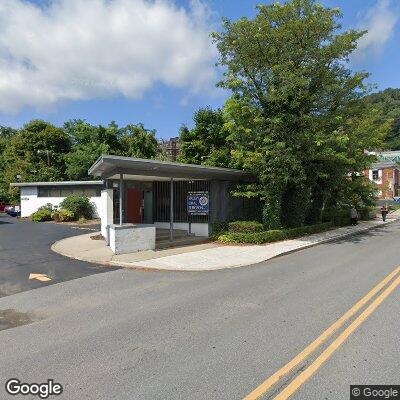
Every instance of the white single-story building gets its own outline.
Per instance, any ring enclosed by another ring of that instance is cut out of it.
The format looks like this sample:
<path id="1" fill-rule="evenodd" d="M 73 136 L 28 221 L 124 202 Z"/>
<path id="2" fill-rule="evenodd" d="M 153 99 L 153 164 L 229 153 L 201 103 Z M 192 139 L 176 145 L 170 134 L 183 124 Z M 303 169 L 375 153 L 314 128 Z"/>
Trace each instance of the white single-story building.
<path id="1" fill-rule="evenodd" d="M 16 183 L 11 185 L 21 188 L 21 216 L 28 216 L 47 203 L 57 207 L 68 194 L 78 193 L 87 195 L 94 205 L 96 213 L 101 219 L 101 232 L 114 253 L 119 254 L 156 248 L 156 239 L 168 229 L 170 242 L 174 241 L 174 235 L 185 231 L 189 236 L 210 237 L 212 223 L 240 219 L 255 219 L 259 212 L 259 203 L 253 199 L 235 198 L 230 194 L 238 183 L 253 182 L 254 178 L 249 173 L 239 170 L 223 168 L 108 155 L 102 155 L 87 172 L 101 181 Z"/>
<path id="2" fill-rule="evenodd" d="M 20 188 L 21 213 L 21 217 L 28 217 L 38 210 L 41 207 L 49 203 L 53 205 L 53 207 L 59 207 L 61 203 L 68 195 L 75 194 L 84 194 L 89 198 L 93 206 L 94 214 L 94 218 L 99 218 L 101 214 L 101 193 L 104 183 L 103 181 L 65 181 L 63 182 L 24 182 L 12 183 L 11 186 Z"/>

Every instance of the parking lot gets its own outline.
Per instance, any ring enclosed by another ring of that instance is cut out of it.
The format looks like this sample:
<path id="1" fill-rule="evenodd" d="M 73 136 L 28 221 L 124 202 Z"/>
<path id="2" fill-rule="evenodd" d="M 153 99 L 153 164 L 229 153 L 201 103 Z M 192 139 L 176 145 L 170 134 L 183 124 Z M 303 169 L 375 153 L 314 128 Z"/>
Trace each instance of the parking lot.
<path id="1" fill-rule="evenodd" d="M 63 238 L 90 232 L 84 228 L 51 223 L 35 223 L 25 220 L 20 220 L 4 215 L 0 215 L 0 297 L 6 296 L 20 292 L 86 276 L 110 271 L 112 269 L 98 266 L 88 263 L 70 259 L 61 256 L 51 251 L 50 247 L 52 243 Z"/>

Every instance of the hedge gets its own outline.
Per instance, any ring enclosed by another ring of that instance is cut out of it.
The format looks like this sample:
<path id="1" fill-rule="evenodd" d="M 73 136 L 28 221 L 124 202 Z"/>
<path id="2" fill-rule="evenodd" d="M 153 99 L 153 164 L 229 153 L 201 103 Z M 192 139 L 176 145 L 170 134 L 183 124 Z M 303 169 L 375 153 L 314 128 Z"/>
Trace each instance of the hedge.
<path id="1" fill-rule="evenodd" d="M 332 222 L 329 222 L 321 224 L 306 226 L 291 229 L 273 230 L 258 232 L 245 233 L 241 232 L 226 232 L 218 236 L 218 240 L 223 243 L 241 243 L 260 244 L 273 242 L 290 239 L 310 234 L 322 232 L 330 229 L 334 226 Z"/>
<path id="2" fill-rule="evenodd" d="M 248 233 L 255 232 L 260 232 L 264 231 L 264 227 L 262 223 L 255 221 L 234 221 L 229 223 L 229 231 L 232 232 Z"/>

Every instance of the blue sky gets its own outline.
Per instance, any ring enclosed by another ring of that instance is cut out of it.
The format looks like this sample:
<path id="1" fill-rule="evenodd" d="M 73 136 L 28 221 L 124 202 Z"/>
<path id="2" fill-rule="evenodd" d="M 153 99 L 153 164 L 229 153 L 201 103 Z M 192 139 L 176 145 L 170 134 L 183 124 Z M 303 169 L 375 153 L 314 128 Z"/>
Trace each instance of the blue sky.
<path id="1" fill-rule="evenodd" d="M 228 93 L 214 88 L 218 73 L 214 68 L 215 52 L 208 43 L 207 33 L 214 29 L 218 30 L 221 17 L 225 16 L 234 20 L 242 16 L 253 17 L 257 1 L 209 0 L 201 3 L 182 0 L 165 2 L 162 7 L 151 7 L 146 0 L 110 0 L 115 3 L 111 11 L 99 0 L 60 0 L 65 5 L 54 7 L 51 0 L 3 0 L 7 6 L 0 7 L 0 125 L 20 126 L 34 118 L 42 118 L 59 125 L 68 119 L 81 118 L 95 124 L 107 124 L 114 119 L 120 125 L 142 122 L 146 127 L 157 130 L 158 137 L 166 138 L 176 136 L 182 123 L 191 125 L 193 112 L 201 106 L 221 107 Z M 369 28 L 370 32 L 352 63 L 353 69 L 370 71 L 370 82 L 376 84 L 378 88 L 400 87 L 400 48 L 400 6 L 398 0 L 322 0 L 323 4 L 332 7 L 340 7 L 344 13 L 343 28 Z M 114 25 L 99 27 L 96 19 L 106 18 L 114 21 Z M 109 31 L 116 32 L 114 40 L 109 40 Z M 89 3 L 98 5 L 87 11 Z M 135 10 L 122 8 L 134 4 Z M 33 7 L 33 3 L 40 5 L 41 9 Z M 113 12 L 109 19 L 107 12 Z M 126 13 L 132 13 L 124 20 Z M 137 13 L 143 18 L 137 20 Z"/>

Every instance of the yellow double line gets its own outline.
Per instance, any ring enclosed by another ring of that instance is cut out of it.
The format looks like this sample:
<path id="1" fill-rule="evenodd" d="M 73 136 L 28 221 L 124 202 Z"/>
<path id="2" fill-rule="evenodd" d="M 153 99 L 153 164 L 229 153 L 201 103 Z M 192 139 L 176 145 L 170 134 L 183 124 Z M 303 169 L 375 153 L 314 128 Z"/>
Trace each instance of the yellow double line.
<path id="1" fill-rule="evenodd" d="M 291 371 L 308 358 L 340 328 L 359 311 L 376 295 L 383 289 L 382 293 L 374 299 L 371 303 L 339 336 L 302 372 L 293 379 L 275 398 L 275 400 L 282 400 L 287 399 L 299 390 L 302 385 L 315 374 L 318 370 L 347 339 L 378 307 L 400 284 L 400 276 L 396 276 L 400 273 L 400 265 L 384 279 L 342 316 L 327 329 L 316 339 L 294 358 L 262 383 L 248 395 L 243 400 L 254 400 L 258 399 L 262 396 Z"/>

